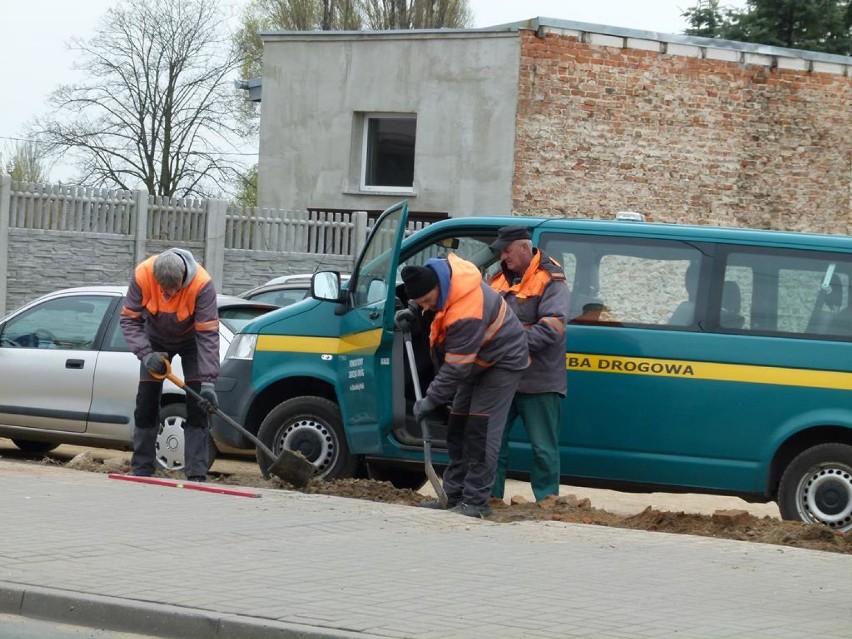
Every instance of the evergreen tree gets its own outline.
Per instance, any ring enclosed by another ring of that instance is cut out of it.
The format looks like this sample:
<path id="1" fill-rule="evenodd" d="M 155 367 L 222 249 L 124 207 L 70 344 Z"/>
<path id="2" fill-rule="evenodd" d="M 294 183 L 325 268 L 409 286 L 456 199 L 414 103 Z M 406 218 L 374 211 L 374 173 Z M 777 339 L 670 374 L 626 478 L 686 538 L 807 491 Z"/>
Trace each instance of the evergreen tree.
<path id="1" fill-rule="evenodd" d="M 852 0 L 747 0 L 746 9 L 739 11 L 721 6 L 719 0 L 700 0 L 697 4 L 683 13 L 690 26 L 684 33 L 691 35 L 720 38 L 843 55 L 852 55 Z"/>

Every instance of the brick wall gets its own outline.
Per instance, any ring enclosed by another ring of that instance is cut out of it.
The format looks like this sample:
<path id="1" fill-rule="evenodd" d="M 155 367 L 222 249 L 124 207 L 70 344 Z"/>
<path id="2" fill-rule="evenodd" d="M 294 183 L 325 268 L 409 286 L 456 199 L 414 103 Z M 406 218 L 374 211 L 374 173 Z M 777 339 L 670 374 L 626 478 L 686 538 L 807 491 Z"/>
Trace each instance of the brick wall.
<path id="1" fill-rule="evenodd" d="M 626 39 L 600 37 L 597 44 L 575 33 L 546 32 L 541 39 L 534 30 L 521 32 L 522 51 L 516 138 L 513 202 L 514 214 L 606 218 L 621 210 L 640 210 L 649 220 L 849 234 L 852 169 L 852 83 L 848 66 L 826 65 L 830 72 L 810 70 L 811 62 L 718 50 L 713 58 L 697 47 L 676 47 L 654 42 L 625 47 Z"/>

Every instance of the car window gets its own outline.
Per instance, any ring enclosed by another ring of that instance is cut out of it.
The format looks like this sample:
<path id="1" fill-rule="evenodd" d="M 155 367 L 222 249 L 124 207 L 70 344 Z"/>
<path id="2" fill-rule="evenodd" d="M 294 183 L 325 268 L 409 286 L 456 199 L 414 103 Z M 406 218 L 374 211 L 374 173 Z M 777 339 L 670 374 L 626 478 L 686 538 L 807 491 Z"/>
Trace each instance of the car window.
<path id="1" fill-rule="evenodd" d="M 0 336 L 3 347 L 72 350 L 93 350 L 97 335 L 115 298 L 107 296 L 81 295 L 50 299 L 21 313 L 7 322 Z"/>
<path id="2" fill-rule="evenodd" d="M 244 307 L 239 306 L 218 309 L 220 322 L 234 333 L 238 333 L 240 329 L 254 319 L 268 312 L 271 309 L 260 307 L 259 308 L 248 306 Z"/>
<path id="3" fill-rule="evenodd" d="M 246 298 L 254 301 L 272 304 L 283 307 L 287 306 L 302 300 L 306 297 L 309 289 L 305 288 L 291 288 L 271 290 L 256 293 Z"/>

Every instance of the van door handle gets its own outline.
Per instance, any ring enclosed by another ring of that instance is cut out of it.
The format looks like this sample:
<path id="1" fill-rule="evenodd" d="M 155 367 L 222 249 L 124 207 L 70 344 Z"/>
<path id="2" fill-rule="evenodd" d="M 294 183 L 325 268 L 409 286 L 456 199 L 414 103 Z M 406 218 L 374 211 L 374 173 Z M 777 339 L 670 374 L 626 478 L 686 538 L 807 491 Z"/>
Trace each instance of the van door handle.
<path id="1" fill-rule="evenodd" d="M 380 316 L 380 312 L 375 310 L 371 311 L 368 315 L 369 319 L 374 320 L 379 318 Z"/>
<path id="2" fill-rule="evenodd" d="M 84 359 L 67 359 L 65 366 L 68 369 L 84 369 Z"/>

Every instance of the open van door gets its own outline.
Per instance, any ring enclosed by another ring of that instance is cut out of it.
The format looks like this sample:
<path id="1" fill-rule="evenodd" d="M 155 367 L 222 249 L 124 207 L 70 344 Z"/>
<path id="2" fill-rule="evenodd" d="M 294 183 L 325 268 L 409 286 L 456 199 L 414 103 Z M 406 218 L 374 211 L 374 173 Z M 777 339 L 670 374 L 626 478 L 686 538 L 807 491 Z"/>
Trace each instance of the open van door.
<path id="1" fill-rule="evenodd" d="M 391 402 L 387 389 L 391 388 L 392 380 L 393 318 L 395 310 L 395 289 L 400 247 L 405 235 L 408 213 L 408 203 L 403 201 L 385 210 L 376 222 L 358 259 L 350 280 L 341 325 L 341 336 L 344 341 L 350 340 L 338 366 L 339 385 L 345 395 L 341 402 L 350 449 L 357 454 L 375 453 L 381 450 L 381 429 L 377 425 L 391 420 Z"/>

